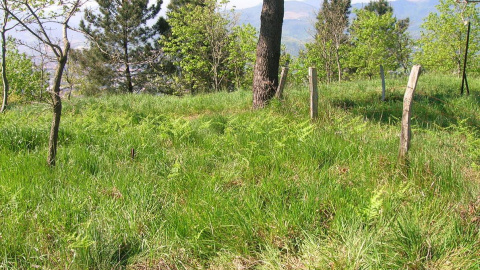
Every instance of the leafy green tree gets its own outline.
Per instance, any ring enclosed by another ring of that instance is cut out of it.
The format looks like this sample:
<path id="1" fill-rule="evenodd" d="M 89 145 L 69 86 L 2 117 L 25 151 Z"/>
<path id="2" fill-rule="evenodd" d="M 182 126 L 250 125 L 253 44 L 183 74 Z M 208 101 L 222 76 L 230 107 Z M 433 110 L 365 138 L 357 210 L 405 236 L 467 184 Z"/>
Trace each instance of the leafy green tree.
<path id="1" fill-rule="evenodd" d="M 399 40 L 401 31 L 397 27 L 397 20 L 390 11 L 380 16 L 377 12 L 362 9 L 360 10 L 354 10 L 357 16 L 350 29 L 351 37 L 350 41 L 352 45 L 349 56 L 349 68 L 355 73 L 360 76 L 367 76 L 370 78 L 377 73 L 381 64 L 388 70 L 396 70 L 400 65 L 397 61 L 397 49 L 399 49 Z M 402 31 L 406 31 L 405 27 Z"/>
<path id="2" fill-rule="evenodd" d="M 319 45 L 315 42 L 305 44 L 305 50 L 300 50 L 298 57 L 294 58 L 291 64 L 291 69 L 295 71 L 291 73 L 292 81 L 295 85 L 300 85 L 308 83 L 308 71 L 309 67 L 324 67 L 325 64 L 322 60 L 322 54 Z M 317 76 L 325 81 L 327 77 L 327 72 L 325 68 L 317 68 Z"/>
<path id="3" fill-rule="evenodd" d="M 255 62 L 255 52 L 257 31 L 252 25 L 248 24 L 249 25 L 235 26 L 232 28 L 231 37 L 232 35 L 228 48 L 228 65 L 233 73 L 229 76 L 233 78 L 233 82 L 236 88 L 248 87 L 253 83 L 253 66 Z"/>
<path id="4" fill-rule="evenodd" d="M 348 37 L 346 31 L 348 27 L 351 4 L 351 0 L 324 0 L 322 6 L 322 7 L 317 16 L 317 21 L 315 25 L 316 31 L 315 39 L 314 43 L 307 46 L 307 53 L 305 56 L 317 59 L 315 66 L 323 67 L 325 76 L 327 82 L 331 82 L 335 72 L 339 82 L 342 78 L 343 60 L 345 51 L 343 48 L 348 41 Z"/>
<path id="5" fill-rule="evenodd" d="M 115 71 L 122 71 L 117 76 L 117 83 L 129 92 L 133 92 L 136 84 L 140 89 L 142 84 L 133 77 L 145 70 L 145 65 L 154 61 L 159 56 L 160 52 L 153 43 L 155 37 L 166 25 L 165 20 L 161 17 L 157 19 L 160 9 L 162 1 L 158 1 L 153 5 L 149 5 L 149 0 L 123 0 L 119 1 L 103 0 L 96 0 L 99 6 L 98 13 L 91 9 L 85 9 L 84 20 L 81 21 L 80 26 L 90 43 L 91 47 L 96 46 L 99 50 L 93 51 L 103 55 L 96 56 L 100 59 L 105 58 L 109 60 L 105 63 Z M 155 25 L 149 26 L 148 21 L 157 20 Z"/>
<path id="6" fill-rule="evenodd" d="M 421 37 L 417 42 L 419 49 L 415 54 L 415 61 L 422 65 L 428 70 L 434 70 L 442 72 L 451 72 L 459 75 L 461 74 L 467 34 L 466 20 L 471 22 L 471 28 L 469 54 L 470 59 L 469 63 L 478 63 L 480 47 L 480 9 L 473 4 L 464 5 L 453 0 L 441 0 L 437 8 L 437 12 L 429 14 L 422 25 Z M 470 68 L 478 72 L 478 65 Z"/>
<path id="7" fill-rule="evenodd" d="M 395 27 L 394 33 L 395 39 L 394 47 L 392 48 L 392 52 L 395 57 L 397 63 L 404 73 L 407 73 L 410 66 L 411 66 L 412 54 L 413 41 L 410 36 L 407 30 L 410 22 L 409 18 L 397 20 Z"/>
<path id="8" fill-rule="evenodd" d="M 234 85 L 240 85 L 253 58 L 250 51 L 254 43 L 255 31 L 251 26 L 245 27 L 235 27 L 235 23 L 231 18 L 229 13 L 225 11 L 225 4 L 211 0 L 202 5 L 187 4 L 167 14 L 171 28 L 171 33 L 160 41 L 165 53 L 180 70 L 177 79 L 182 89 L 193 93 L 230 88 Z"/>
<path id="9" fill-rule="evenodd" d="M 15 45 L 14 40 L 10 39 L 7 46 L 6 63 L 6 76 L 8 77 L 11 95 L 15 97 L 16 100 L 24 101 L 39 100 L 39 93 L 42 89 L 42 74 L 41 67 L 36 66 L 31 58 L 24 53 L 19 52 Z"/>

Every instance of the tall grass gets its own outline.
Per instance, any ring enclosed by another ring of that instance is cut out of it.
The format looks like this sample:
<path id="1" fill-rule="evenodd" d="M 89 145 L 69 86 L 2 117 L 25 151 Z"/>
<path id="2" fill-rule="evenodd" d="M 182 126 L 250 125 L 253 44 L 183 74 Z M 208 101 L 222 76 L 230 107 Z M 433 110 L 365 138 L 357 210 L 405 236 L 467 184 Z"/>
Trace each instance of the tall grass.
<path id="1" fill-rule="evenodd" d="M 20 106 L 1 116 L 0 129 L 0 268 L 13 269 L 45 268 L 50 269 L 339 269 L 478 269 L 480 246 L 480 160 L 479 109 L 478 81 L 471 80 L 472 96 L 458 96 L 458 81 L 446 77 L 424 76 L 420 80 L 414 103 L 414 136 L 407 170 L 397 165 L 399 123 L 405 79 L 389 80 L 387 102 L 381 102 L 379 81 L 349 82 L 321 86 L 320 119 L 313 122 L 308 119 L 308 94 L 305 87 L 287 89 L 284 102 L 274 101 L 267 109 L 256 111 L 250 110 L 251 94 L 243 91 L 180 98 L 133 95 L 75 99 L 65 105 L 61 127 L 57 167 L 48 169 L 45 160 L 50 116 L 46 106 Z M 131 157 L 132 147 L 137 155 Z"/>

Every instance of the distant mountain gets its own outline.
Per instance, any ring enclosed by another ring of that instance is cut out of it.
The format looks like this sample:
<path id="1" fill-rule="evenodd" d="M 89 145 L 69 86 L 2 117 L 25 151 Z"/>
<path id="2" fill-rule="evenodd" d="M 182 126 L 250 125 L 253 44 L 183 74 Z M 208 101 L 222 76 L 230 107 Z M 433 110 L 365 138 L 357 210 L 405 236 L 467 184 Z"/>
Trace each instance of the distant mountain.
<path id="1" fill-rule="evenodd" d="M 439 0 L 424 0 L 418 1 L 398 0 L 391 2 L 391 4 L 394 10 L 394 13 L 399 19 L 410 18 L 410 25 L 409 30 L 414 38 L 418 38 L 420 35 L 420 27 L 424 20 L 431 12 L 436 12 L 436 8 L 435 6 L 439 4 Z"/>
<path id="2" fill-rule="evenodd" d="M 314 35 L 314 27 L 316 15 L 319 9 L 319 8 L 306 2 L 296 1 L 285 1 L 285 13 L 282 33 L 282 43 L 286 45 L 288 52 L 297 55 L 299 50 L 303 48 L 305 43 L 312 39 Z M 260 16 L 262 5 L 249 8 L 238 10 L 240 17 L 240 23 L 249 23 L 258 29 L 260 28 Z"/>
<path id="3" fill-rule="evenodd" d="M 294 55 L 298 55 L 299 50 L 303 49 L 305 44 L 313 39 L 315 33 L 314 29 L 314 25 L 316 21 L 316 15 L 321 7 L 322 0 L 307 0 L 303 1 L 297 0 L 285 2 L 285 13 L 282 36 L 282 43 L 286 45 L 288 52 Z M 431 12 L 436 12 L 435 6 L 439 3 L 439 0 L 397 0 L 390 2 L 394 10 L 395 16 L 400 19 L 410 17 L 410 24 L 409 31 L 414 38 L 419 37 L 420 31 L 420 27 L 425 17 Z M 240 17 L 239 23 L 250 23 L 259 30 L 260 24 L 260 16 L 262 5 L 257 6 L 245 9 L 238 10 Z M 353 8 L 361 9 L 367 4 L 365 3 L 353 4 Z"/>

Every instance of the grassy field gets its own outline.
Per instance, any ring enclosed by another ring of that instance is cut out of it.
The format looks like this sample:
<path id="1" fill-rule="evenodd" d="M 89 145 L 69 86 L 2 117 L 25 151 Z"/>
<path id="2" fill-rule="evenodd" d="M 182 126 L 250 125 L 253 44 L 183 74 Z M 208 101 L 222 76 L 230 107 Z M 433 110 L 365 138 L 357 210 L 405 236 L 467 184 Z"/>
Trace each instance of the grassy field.
<path id="1" fill-rule="evenodd" d="M 241 91 L 179 98 L 142 95 L 126 95 L 97 98 L 79 98 L 65 102 L 61 126 L 57 166 L 53 168 L 46 167 L 47 141 L 51 117 L 48 105 L 17 106 L 0 117 L 0 269 L 350 269 L 480 269 L 480 80 L 470 79 L 471 96 L 458 96 L 459 79 L 426 75 L 420 78 L 414 101 L 413 138 L 408 167 L 397 166 L 402 100 L 407 78 L 387 81 L 387 101 L 380 102 L 380 83 L 376 81 L 349 82 L 321 87 L 319 120 L 311 122 L 308 116 L 308 93 L 305 87 L 287 88 L 284 102 L 275 101 L 266 109 L 255 111 L 250 110 L 251 92 Z M 131 159 L 132 147 L 137 155 Z"/>

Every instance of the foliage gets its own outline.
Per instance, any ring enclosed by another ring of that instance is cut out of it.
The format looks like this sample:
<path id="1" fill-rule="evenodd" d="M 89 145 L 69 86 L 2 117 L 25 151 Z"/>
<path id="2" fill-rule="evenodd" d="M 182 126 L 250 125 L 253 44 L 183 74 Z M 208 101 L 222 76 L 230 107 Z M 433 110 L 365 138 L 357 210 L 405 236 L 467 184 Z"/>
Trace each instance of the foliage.
<path id="1" fill-rule="evenodd" d="M 387 0 L 380 0 L 378 1 L 370 1 L 364 8 L 365 10 L 373 12 L 380 16 L 385 14 L 389 12 L 392 13 L 393 13 L 393 9 L 390 5 Z"/>
<path id="2" fill-rule="evenodd" d="M 284 103 L 274 102 L 263 110 L 251 112 L 251 93 L 243 91 L 181 97 L 142 95 L 115 95 L 98 98 L 75 98 L 65 102 L 60 140 L 62 147 L 56 168 L 44 167 L 44 150 L 47 146 L 47 124 L 52 120 L 43 105 L 14 106 L 8 114 L 3 115 L 0 132 L 0 267 L 8 269 L 134 269 L 400 269 L 475 269 L 478 265 L 480 200 L 479 169 L 478 148 L 480 115 L 478 95 L 460 97 L 452 93 L 458 86 L 458 79 L 428 75 L 421 77 L 415 98 L 415 116 L 412 120 L 414 134 L 408 170 L 397 166 L 398 134 L 405 80 L 387 80 L 387 101 L 379 101 L 379 80 L 334 83 L 321 86 L 320 117 L 316 122 L 310 122 L 308 112 L 308 90 L 287 88 Z M 471 78 L 472 89 L 480 89 L 480 80 Z M 131 157 L 132 147 L 137 155 Z"/>
<path id="3" fill-rule="evenodd" d="M 395 41 L 393 49 L 391 51 L 395 57 L 397 65 L 401 68 L 404 74 L 407 74 L 410 67 L 411 67 L 412 57 L 414 42 L 409 34 L 408 29 L 410 22 L 409 18 L 401 19 L 396 22 L 394 31 Z"/>
<path id="4" fill-rule="evenodd" d="M 356 16 L 349 28 L 350 1 L 336 0 L 325 0 L 317 16 L 315 41 L 306 45 L 306 50 L 300 54 L 299 59 L 295 64 L 304 69 L 297 72 L 297 81 L 305 80 L 308 66 L 314 66 L 318 68 L 318 77 L 327 82 L 331 82 L 335 76 L 340 80 L 354 76 L 361 77 L 366 76 L 371 77 L 378 72 L 380 64 L 388 70 L 396 70 L 401 67 L 405 72 L 410 65 L 411 60 L 412 42 L 407 30 L 409 25 L 409 19 L 397 20 L 392 14 L 393 9 L 386 1 L 374 2 L 369 3 L 364 9 L 355 10 Z"/>
<path id="5" fill-rule="evenodd" d="M 315 42 L 308 47 L 307 53 L 317 55 L 318 67 L 322 67 L 325 71 L 326 81 L 331 82 L 336 72 L 338 75 L 336 80 L 341 81 L 344 58 L 345 58 L 345 52 L 344 47 L 348 41 L 348 36 L 345 34 L 349 23 L 349 17 L 351 6 L 351 0 L 324 0 L 322 6 L 322 7 L 317 16 L 317 21 L 315 25 L 316 31 Z"/>
<path id="6" fill-rule="evenodd" d="M 415 61 L 423 66 L 428 70 L 443 72 L 454 73 L 459 76 L 463 67 L 467 33 L 466 21 L 471 21 L 471 28 L 469 52 L 469 71 L 480 72 L 478 63 L 480 47 L 480 9 L 473 4 L 466 5 L 452 0 L 441 0 L 437 7 L 438 13 L 432 13 L 427 17 L 422 25 L 423 29 L 418 44 L 419 49 L 415 54 Z"/>
<path id="7" fill-rule="evenodd" d="M 309 79 L 308 71 L 309 67 L 321 67 L 324 65 L 320 61 L 321 57 L 320 52 L 316 43 L 308 43 L 305 45 L 306 49 L 301 51 L 300 50 L 298 57 L 292 60 L 291 68 L 292 72 L 290 77 L 291 77 L 292 84 L 298 86 L 303 85 L 307 85 Z M 321 68 L 317 68 L 317 75 L 320 79 L 325 80 L 326 76 L 325 69 Z"/>
<path id="8" fill-rule="evenodd" d="M 357 76 L 368 76 L 369 78 L 378 73 L 379 67 L 382 64 L 386 70 L 395 70 L 400 66 L 396 57 L 397 56 L 396 49 L 404 47 L 398 47 L 407 28 L 400 29 L 396 19 L 390 11 L 380 16 L 375 12 L 369 11 L 365 9 L 355 10 L 357 18 L 353 21 L 350 29 L 352 46 L 350 50 L 349 61 L 348 65 L 351 73 L 353 73 Z"/>
<path id="9" fill-rule="evenodd" d="M 42 80 L 42 67 L 37 66 L 31 58 L 24 53 L 20 53 L 14 42 L 16 41 L 10 39 L 7 44 L 7 53 L 6 57 L 7 71 L 7 77 L 9 81 L 11 99 L 14 101 L 26 102 L 25 101 L 41 100 L 41 91 L 46 92 L 47 82 Z"/>
<path id="10" fill-rule="evenodd" d="M 146 81 L 139 79 L 139 75 L 158 59 L 160 52 L 153 43 L 153 38 L 158 35 L 161 28 L 166 26 L 162 17 L 157 18 L 161 8 L 162 0 L 153 5 L 149 5 L 149 0 L 116 1 L 104 0 L 97 0 L 99 7 L 98 12 L 88 9 L 85 10 L 84 20 L 81 20 L 80 27 L 86 34 L 86 36 L 90 43 L 90 47 L 97 47 L 97 49 L 91 50 L 88 53 L 97 53 L 96 59 L 105 60 L 104 65 L 108 67 L 114 72 L 118 72 L 115 77 L 115 85 L 128 92 L 139 91 L 143 89 Z M 150 26 L 148 23 L 152 20 L 156 20 L 156 25 Z M 92 66 L 92 71 L 99 72 L 103 72 L 104 68 L 95 70 Z M 95 77 L 101 76 L 103 74 L 91 74 Z"/>
<path id="11" fill-rule="evenodd" d="M 237 89 L 250 87 L 253 82 L 253 66 L 255 62 L 255 54 L 257 37 L 257 31 L 252 25 L 248 24 L 249 25 L 234 26 L 231 33 L 232 39 L 228 46 L 229 53 L 228 58 L 229 67 L 233 73 L 233 82 Z"/>
<path id="12" fill-rule="evenodd" d="M 88 96 L 94 95 L 98 95 L 104 92 L 114 92 L 120 90 L 115 86 L 116 76 L 118 75 L 111 67 L 107 65 L 108 61 L 107 55 L 102 53 L 96 46 L 84 49 L 73 49 L 69 58 L 67 68 L 69 78 L 74 87 L 80 94 Z"/>
<path id="13" fill-rule="evenodd" d="M 210 89 L 217 91 L 245 84 L 248 74 L 248 70 L 254 58 L 252 49 L 255 45 L 255 30 L 252 26 L 235 27 L 230 14 L 224 10 L 225 3 L 219 4 L 215 1 L 207 1 L 204 6 L 196 6 L 188 4 L 168 13 L 169 23 L 171 27 L 171 34 L 160 41 L 165 53 L 180 70 L 177 80 L 182 85 L 182 90 L 194 93 L 210 91 Z"/>
<path id="14" fill-rule="evenodd" d="M 202 6 L 209 5 L 205 3 L 208 1 L 202 0 L 171 0 L 168 6 L 168 9 L 171 11 L 176 11 L 180 9 L 182 7 L 186 6 L 187 4 L 192 5 Z"/>

